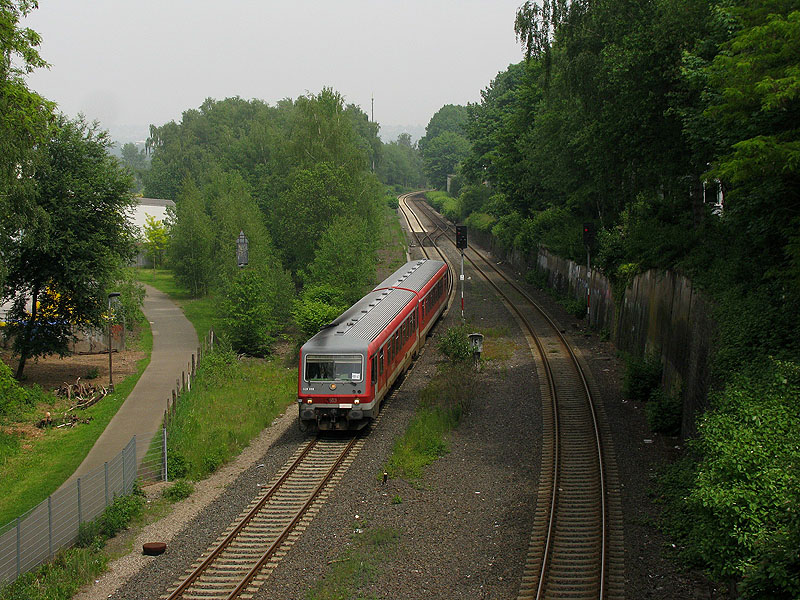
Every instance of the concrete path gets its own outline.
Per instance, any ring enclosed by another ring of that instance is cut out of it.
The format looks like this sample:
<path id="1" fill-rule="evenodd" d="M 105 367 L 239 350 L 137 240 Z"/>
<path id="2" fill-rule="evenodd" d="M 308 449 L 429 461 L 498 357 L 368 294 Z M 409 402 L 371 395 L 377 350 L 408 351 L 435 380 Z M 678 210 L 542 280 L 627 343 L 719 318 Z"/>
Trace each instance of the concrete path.
<path id="1" fill-rule="evenodd" d="M 198 339 L 195 330 L 179 308 L 163 293 L 145 284 L 146 294 L 143 311 L 150 323 L 153 335 L 153 348 L 150 362 L 132 391 L 76 471 L 64 485 L 102 467 L 104 463 L 115 457 L 129 442 L 133 436 L 137 435 L 137 463 L 141 460 L 153 433 L 159 430 L 168 399 L 183 371 L 187 371 L 191 362 L 191 355 L 197 351 Z"/>

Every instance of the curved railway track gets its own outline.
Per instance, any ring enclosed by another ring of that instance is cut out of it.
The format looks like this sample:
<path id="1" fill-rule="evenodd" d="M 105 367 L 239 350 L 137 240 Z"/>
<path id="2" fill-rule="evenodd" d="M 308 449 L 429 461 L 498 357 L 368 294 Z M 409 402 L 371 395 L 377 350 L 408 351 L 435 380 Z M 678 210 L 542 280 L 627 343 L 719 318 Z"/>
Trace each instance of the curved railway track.
<path id="1" fill-rule="evenodd" d="M 227 599 L 251 596 L 265 580 L 294 541 L 298 538 L 329 493 L 329 487 L 339 479 L 363 443 L 363 437 L 358 434 L 347 437 L 316 437 L 303 444 L 292 458 L 238 519 L 172 588 L 171 592 L 161 597 L 169 600 L 202 598 L 208 600 Z"/>
<path id="2" fill-rule="evenodd" d="M 536 348 L 540 361 L 536 363 L 539 374 L 543 421 L 542 462 L 534 526 L 518 598 L 624 599 L 624 577 L 621 509 L 618 478 L 610 444 L 610 432 L 598 413 L 601 408 L 593 397 L 597 395 L 583 360 L 569 344 L 560 329 L 535 301 L 485 256 L 470 246 L 464 256 L 495 290 L 523 327 L 532 349 Z M 418 206 L 438 229 L 425 235 L 431 238 L 450 237 L 451 225 L 422 202 Z M 401 203 L 423 230 L 422 223 L 415 211 L 408 205 L 409 195 Z"/>

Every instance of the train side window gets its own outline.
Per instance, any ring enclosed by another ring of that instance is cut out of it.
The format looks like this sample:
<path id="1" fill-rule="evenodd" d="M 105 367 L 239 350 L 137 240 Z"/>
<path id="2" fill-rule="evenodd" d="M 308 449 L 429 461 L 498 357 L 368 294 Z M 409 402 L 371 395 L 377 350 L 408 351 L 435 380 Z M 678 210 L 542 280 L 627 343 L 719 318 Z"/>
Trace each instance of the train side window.
<path id="1" fill-rule="evenodd" d="M 377 360 L 377 355 L 373 355 L 371 358 L 372 367 L 371 372 L 372 386 L 377 387 L 377 367 L 378 369 Z"/>
<path id="2" fill-rule="evenodd" d="M 384 371 L 384 348 L 381 348 L 379 352 L 379 357 L 378 361 L 379 365 L 379 373 L 382 375 Z"/>

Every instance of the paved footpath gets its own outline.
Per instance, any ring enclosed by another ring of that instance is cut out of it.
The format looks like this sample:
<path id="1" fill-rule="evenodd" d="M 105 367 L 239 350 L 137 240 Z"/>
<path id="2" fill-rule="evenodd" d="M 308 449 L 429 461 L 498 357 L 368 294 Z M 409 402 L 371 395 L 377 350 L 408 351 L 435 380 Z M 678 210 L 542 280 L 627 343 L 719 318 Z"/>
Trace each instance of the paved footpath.
<path id="1" fill-rule="evenodd" d="M 146 294 L 143 311 L 150 323 L 153 335 L 153 346 L 150 363 L 125 401 L 76 471 L 64 485 L 101 467 L 117 455 L 130 441 L 133 436 L 137 435 L 137 461 L 141 461 L 153 433 L 159 429 L 168 399 L 183 370 L 188 372 L 191 361 L 191 355 L 197 351 L 198 339 L 195 330 L 179 308 L 163 293 L 145 284 Z"/>

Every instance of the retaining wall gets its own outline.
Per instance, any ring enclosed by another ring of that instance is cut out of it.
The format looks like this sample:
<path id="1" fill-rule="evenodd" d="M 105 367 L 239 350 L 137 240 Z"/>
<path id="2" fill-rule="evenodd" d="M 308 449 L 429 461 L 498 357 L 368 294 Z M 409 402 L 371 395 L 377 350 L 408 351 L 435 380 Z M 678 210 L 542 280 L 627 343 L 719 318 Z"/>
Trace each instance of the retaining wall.
<path id="1" fill-rule="evenodd" d="M 470 237 L 499 257 L 513 264 L 517 271 L 524 273 L 535 268 L 546 274 L 548 285 L 564 295 L 585 301 L 587 285 L 590 289 L 590 303 L 589 326 L 596 331 L 607 331 L 616 348 L 640 356 L 649 353 L 659 356 L 664 368 L 662 383 L 667 391 L 680 393 L 683 401 L 682 437 L 692 437 L 696 432 L 695 426 L 697 415 L 707 408 L 707 395 L 710 381 L 709 358 L 716 329 L 710 315 L 710 303 L 692 285 L 690 280 L 676 272 L 651 270 L 635 277 L 619 298 L 615 297 L 609 280 L 595 270 L 587 277 L 587 267 L 540 249 L 537 255 L 526 255 L 517 251 L 509 252 L 502 249 L 491 234 L 470 230 Z"/>

